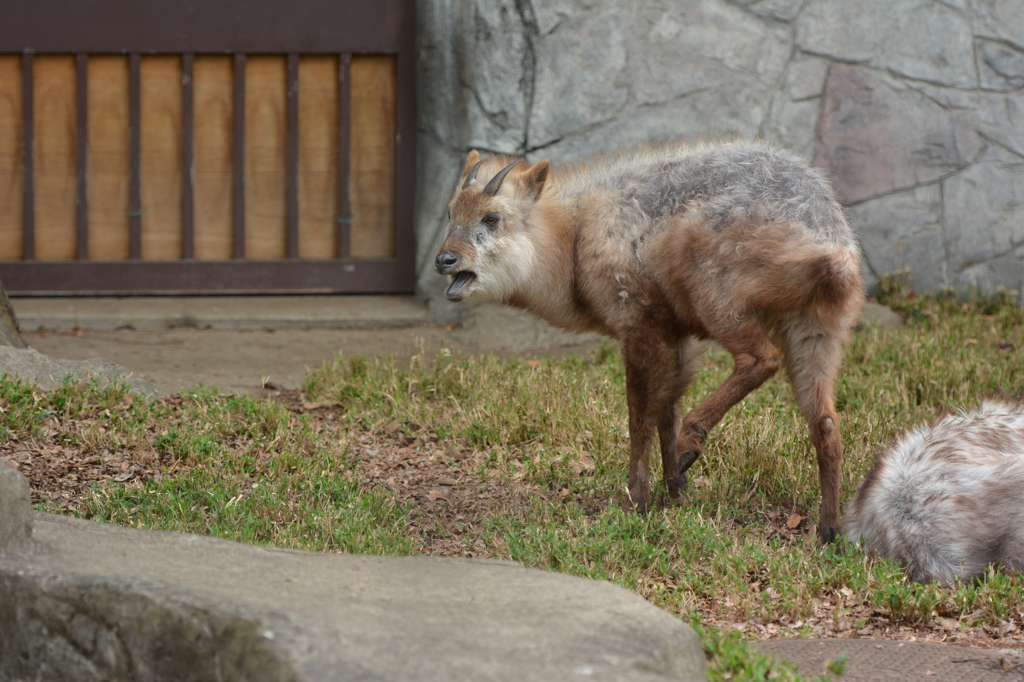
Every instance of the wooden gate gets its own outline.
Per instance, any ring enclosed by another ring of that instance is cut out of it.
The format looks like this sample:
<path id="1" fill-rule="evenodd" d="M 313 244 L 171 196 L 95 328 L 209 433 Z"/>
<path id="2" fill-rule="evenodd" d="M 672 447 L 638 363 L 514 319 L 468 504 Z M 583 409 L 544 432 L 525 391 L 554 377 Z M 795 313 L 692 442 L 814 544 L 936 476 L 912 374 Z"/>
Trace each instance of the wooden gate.
<path id="1" fill-rule="evenodd" d="M 415 125 L 414 0 L 38 0 L 11 3 L 0 22 L 0 277 L 10 294 L 120 294 L 317 292 L 407 292 L 413 290 L 413 206 Z"/>

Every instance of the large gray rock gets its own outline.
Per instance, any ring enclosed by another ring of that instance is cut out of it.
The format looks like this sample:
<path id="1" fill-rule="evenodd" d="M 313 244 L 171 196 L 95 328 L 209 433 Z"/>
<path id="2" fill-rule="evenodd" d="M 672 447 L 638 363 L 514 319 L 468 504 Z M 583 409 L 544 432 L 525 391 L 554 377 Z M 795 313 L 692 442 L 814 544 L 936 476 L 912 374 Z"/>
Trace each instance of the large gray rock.
<path id="1" fill-rule="evenodd" d="M 31 348 L 23 349 L 0 346 L 0 376 L 5 375 L 36 383 L 43 389 L 53 389 L 58 387 L 69 377 L 76 382 L 96 381 L 101 386 L 109 386 L 114 384 L 127 383 L 131 393 L 144 397 L 160 395 L 160 389 L 151 381 L 135 374 L 125 367 L 104 359 L 91 359 L 82 361 L 61 359 L 44 355 Z"/>
<path id="2" fill-rule="evenodd" d="M 835 64 L 831 67 L 826 83 L 818 131 L 816 165 L 826 170 L 834 182 L 841 202 L 854 202 L 910 188 L 939 179 L 974 162 L 982 148 L 983 140 L 971 127 L 938 104 L 896 80 L 862 67 Z"/>
<path id="3" fill-rule="evenodd" d="M 797 45 L 806 52 L 829 57 L 840 62 L 864 64 L 918 80 L 965 88 L 975 87 L 977 83 L 974 68 L 971 21 L 964 13 L 931 0 L 817 0 L 807 4 L 795 22 Z"/>
<path id="4" fill-rule="evenodd" d="M 540 34 L 535 42 L 537 68 L 528 149 L 537 149 L 593 131 L 589 144 L 571 149 L 544 149 L 562 160 L 659 138 L 757 131 L 771 100 L 773 89 L 780 79 L 793 49 L 788 31 L 727 3 L 640 3 L 626 18 L 623 4 L 608 0 L 597 3 L 557 2 L 537 9 Z M 703 111 L 675 110 L 673 117 L 647 117 L 648 107 L 662 107 L 677 100 L 709 100 L 715 103 Z M 751 113 L 750 98 L 735 95 L 758 90 L 760 103 Z M 685 68 L 664 68 L 668 65 L 689 65 Z M 714 111 L 712 126 L 707 113 Z M 621 134 L 628 128 L 634 135 Z"/>
<path id="5" fill-rule="evenodd" d="M 556 163 L 580 159 L 602 151 L 613 151 L 623 147 L 642 145 L 652 141 L 686 138 L 697 140 L 717 135 L 726 136 L 744 131 L 751 132 L 756 130 L 770 110 L 773 93 L 771 89 L 750 78 L 745 78 L 716 88 L 701 89 L 666 102 L 638 108 L 627 117 L 616 118 L 599 125 L 582 129 L 534 153 L 532 159 L 550 158 Z M 715 135 L 711 135 L 707 121 L 713 117 Z"/>
<path id="6" fill-rule="evenodd" d="M 0 546 L 0 680 L 286 680 L 703 680 L 705 675 L 704 653 L 694 631 L 676 619 L 615 585 L 529 569 L 507 562 L 416 557 L 383 557 L 321 554 L 260 548 L 200 536 L 129 529 L 36 513 L 31 540 Z M 0 501 L 22 493 L 9 475 L 0 475 Z"/>
<path id="7" fill-rule="evenodd" d="M 911 87 L 946 110 L 955 114 L 957 118 L 984 138 L 1020 156 L 1024 156 L 1024 92 L 1019 91 L 1008 93 L 969 91 L 937 87 L 929 84 L 913 83 Z"/>
<path id="8" fill-rule="evenodd" d="M 1018 0 L 972 0 L 970 3 L 975 35 L 1010 43 L 1020 49 L 1024 49 L 1024 5 Z"/>
<path id="9" fill-rule="evenodd" d="M 622 113 L 631 95 L 627 71 L 626 37 L 617 9 L 602 1 L 599 7 L 587 12 L 577 11 L 560 25 L 558 29 L 538 40 L 536 72 L 528 75 L 534 82 L 533 104 L 527 141 L 530 149 L 545 146 L 569 134 L 613 119 Z"/>
<path id="10" fill-rule="evenodd" d="M 863 254 L 863 261 L 870 279 L 908 269 L 913 273 L 912 289 L 935 291 L 951 284 L 946 260 L 942 220 L 943 201 L 941 188 L 937 183 L 886 195 L 860 203 L 847 209 L 847 216 L 850 223 L 855 226 L 859 235 Z"/>
<path id="11" fill-rule="evenodd" d="M 30 504 L 30 486 L 28 480 L 4 460 L 0 458 L 0 550 L 6 547 L 17 545 L 27 540 L 31 534 L 32 510 Z"/>
<path id="12" fill-rule="evenodd" d="M 532 75 L 533 68 L 532 37 L 527 18 L 520 11 L 527 11 L 528 3 L 518 3 L 511 0 L 496 0 L 491 2 L 465 3 L 462 8 L 469 30 L 458 32 L 456 39 L 461 54 L 473 56 L 460 65 L 461 80 L 470 89 L 465 101 L 470 146 L 484 149 L 517 150 L 522 148 L 526 134 L 533 88 Z"/>
<path id="13" fill-rule="evenodd" d="M 982 88 L 988 90 L 1010 91 L 1018 89 L 1024 85 L 1024 51 L 1015 48 L 1004 43 L 991 40 L 978 39 L 976 42 L 978 67 Z"/>
<path id="14" fill-rule="evenodd" d="M 1019 291 L 1024 290 L 1024 158 L 993 145 L 983 158 L 969 169 L 944 181 L 942 186 L 948 229 L 947 245 L 950 256 L 950 284 L 960 291 L 976 283 L 987 291 L 1002 286 Z"/>

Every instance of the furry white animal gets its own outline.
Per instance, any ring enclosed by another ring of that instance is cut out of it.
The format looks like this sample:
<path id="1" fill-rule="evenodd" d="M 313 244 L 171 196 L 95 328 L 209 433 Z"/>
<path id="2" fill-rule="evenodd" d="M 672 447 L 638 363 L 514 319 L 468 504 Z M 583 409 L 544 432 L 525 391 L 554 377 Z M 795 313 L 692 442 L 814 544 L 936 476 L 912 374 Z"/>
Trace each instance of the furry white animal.
<path id="1" fill-rule="evenodd" d="M 982 578 L 987 567 L 993 564 L 1015 571 L 1024 571 L 1024 404 L 1002 400 L 988 400 L 975 412 L 948 415 L 903 436 L 896 444 L 878 458 L 850 504 L 843 529 L 851 540 L 860 541 L 866 553 L 902 561 L 911 580 L 922 582 L 934 580 L 947 585 L 958 579 Z"/>

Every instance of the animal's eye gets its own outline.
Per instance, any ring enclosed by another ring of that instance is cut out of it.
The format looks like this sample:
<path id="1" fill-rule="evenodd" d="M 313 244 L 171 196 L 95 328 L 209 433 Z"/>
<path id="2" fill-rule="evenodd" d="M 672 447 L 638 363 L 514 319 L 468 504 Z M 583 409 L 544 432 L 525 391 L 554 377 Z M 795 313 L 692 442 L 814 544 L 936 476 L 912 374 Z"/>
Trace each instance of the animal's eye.
<path id="1" fill-rule="evenodd" d="M 482 222 L 489 227 L 493 227 L 497 225 L 499 221 L 499 217 L 493 214 L 489 214 L 483 217 Z"/>

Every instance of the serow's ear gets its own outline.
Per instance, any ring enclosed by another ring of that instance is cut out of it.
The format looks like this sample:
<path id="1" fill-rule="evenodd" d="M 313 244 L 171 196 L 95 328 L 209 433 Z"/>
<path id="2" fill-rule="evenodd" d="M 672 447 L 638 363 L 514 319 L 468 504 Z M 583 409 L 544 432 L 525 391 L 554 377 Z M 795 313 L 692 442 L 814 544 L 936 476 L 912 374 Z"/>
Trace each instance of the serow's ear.
<path id="1" fill-rule="evenodd" d="M 532 166 L 520 175 L 519 182 L 528 195 L 535 200 L 539 199 L 550 169 L 550 161 L 547 159 L 543 159 Z"/>
<path id="2" fill-rule="evenodd" d="M 466 178 L 472 168 L 481 161 L 481 156 L 478 151 L 474 149 L 468 153 L 462 174 L 462 179 Z"/>

